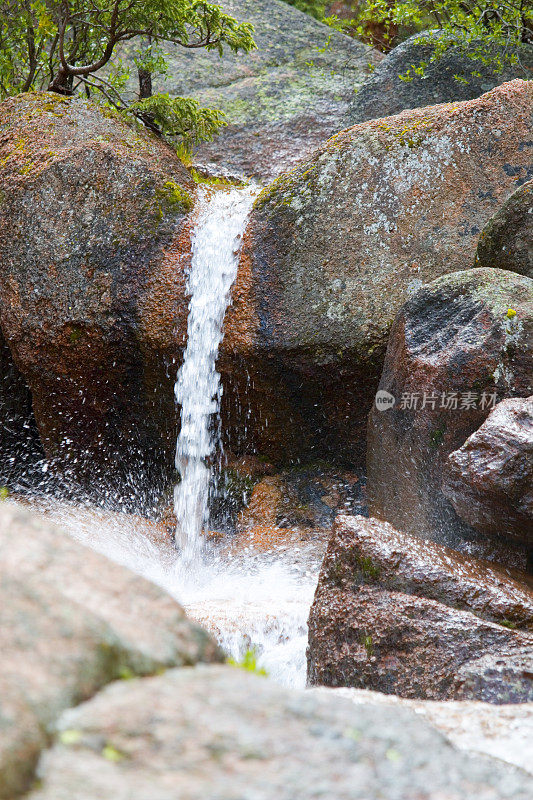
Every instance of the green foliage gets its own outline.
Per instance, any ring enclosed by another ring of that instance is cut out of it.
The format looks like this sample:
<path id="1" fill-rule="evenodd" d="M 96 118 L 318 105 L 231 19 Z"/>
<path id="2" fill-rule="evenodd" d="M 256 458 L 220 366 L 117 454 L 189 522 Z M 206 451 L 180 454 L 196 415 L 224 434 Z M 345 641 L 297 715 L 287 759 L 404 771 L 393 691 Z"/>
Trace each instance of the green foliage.
<path id="1" fill-rule="evenodd" d="M 428 60 L 413 65 L 401 76 L 402 80 L 410 81 L 416 76 L 424 76 L 427 67 L 442 57 L 444 53 L 452 47 L 460 47 L 467 57 L 484 65 L 490 65 L 495 73 L 501 72 L 507 63 L 517 63 L 516 47 L 521 43 L 533 43 L 533 4 L 515 0 L 502 3 L 497 0 L 365 0 L 359 11 L 356 33 L 363 37 L 369 23 L 380 24 L 385 28 L 392 29 L 403 28 L 420 31 L 432 29 L 431 37 L 421 36 L 418 43 L 427 44 L 429 40 L 433 46 L 433 51 Z M 455 76 L 457 81 L 466 82 L 464 76 Z"/>
<path id="2" fill-rule="evenodd" d="M 179 97 L 173 98 L 166 94 L 160 93 L 147 98 L 134 102 L 125 109 L 126 113 L 139 117 L 150 127 L 155 127 L 164 135 L 178 138 L 184 148 L 188 148 L 202 141 L 209 141 L 215 136 L 219 129 L 227 124 L 224 120 L 220 111 L 201 107 L 194 99 Z"/>
<path id="3" fill-rule="evenodd" d="M 231 665 L 245 670 L 246 671 L 254 673 L 261 676 L 267 676 L 268 674 L 265 669 L 258 667 L 257 660 L 257 653 L 256 649 L 252 647 L 246 651 L 242 659 L 238 661 L 232 658 L 229 658 L 227 663 Z"/>
<path id="4" fill-rule="evenodd" d="M 4 486 L 0 486 L 0 501 L 4 501 L 8 499 L 9 497 L 9 490 L 8 488 Z"/>
<path id="5" fill-rule="evenodd" d="M 200 107 L 195 101 L 161 94 L 151 96 L 151 76 L 164 76 L 168 70 L 162 43 L 172 43 L 186 48 L 213 50 L 221 54 L 225 50 L 248 52 L 254 48 L 253 27 L 247 23 L 241 23 L 225 13 L 218 5 L 200 0 L 60 0 L 0 0 L 0 98 L 30 90 L 47 90 L 66 95 L 82 93 L 122 112 L 127 112 L 158 133 L 172 137 L 186 147 L 212 138 L 224 123 L 220 112 Z M 139 98 L 132 103 L 127 99 L 125 90 L 130 78 L 130 70 L 116 54 L 118 46 L 132 40 L 139 43 L 134 55 L 140 85 Z"/>
<path id="6" fill-rule="evenodd" d="M 351 20 L 341 20 L 334 15 L 326 16 L 326 9 L 329 3 L 324 0 L 283 0 L 288 4 L 311 16 L 338 31 L 343 32 L 349 32 Z"/>
<path id="7" fill-rule="evenodd" d="M 324 20 L 325 15 L 326 3 L 320 0 L 283 0 L 287 3 L 308 14 L 321 21 Z"/>

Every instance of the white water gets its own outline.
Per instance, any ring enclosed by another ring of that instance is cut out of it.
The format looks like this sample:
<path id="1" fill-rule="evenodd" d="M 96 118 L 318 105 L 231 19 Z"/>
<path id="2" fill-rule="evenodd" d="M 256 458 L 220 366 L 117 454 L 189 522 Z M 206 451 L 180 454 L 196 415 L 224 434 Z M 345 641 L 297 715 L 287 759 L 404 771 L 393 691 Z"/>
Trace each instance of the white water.
<path id="1" fill-rule="evenodd" d="M 298 546 L 288 540 L 285 546 L 265 551 L 257 549 L 236 538 L 228 537 L 229 543 L 205 554 L 198 567 L 187 574 L 181 567 L 180 556 L 171 543 L 160 536 L 152 523 L 140 517 L 41 499 L 33 503 L 34 508 L 54 521 L 79 541 L 155 583 L 177 599 L 185 608 L 189 616 L 211 631 L 226 652 L 238 661 L 250 647 L 256 650 L 259 666 L 264 667 L 272 679 L 287 686 L 304 688 L 306 680 L 307 620 L 325 544 L 315 542 Z"/>
<path id="2" fill-rule="evenodd" d="M 307 619 L 315 588 L 323 549 L 320 543 L 297 544 L 288 532 L 283 544 L 269 550 L 253 545 L 245 536 L 229 537 L 217 546 L 202 548 L 202 530 L 206 523 L 210 473 L 208 463 L 218 444 L 213 434 L 213 417 L 219 410 L 222 387 L 216 368 L 216 359 L 223 332 L 223 322 L 238 264 L 238 249 L 254 194 L 253 189 L 207 192 L 201 197 L 188 284 L 190 299 L 187 347 L 175 387 L 176 397 L 182 408 L 182 423 L 176 451 L 176 465 L 182 477 L 175 490 L 176 538 L 180 553 L 145 520 L 130 515 L 109 513 L 56 503 L 41 508 L 79 540 L 159 585 L 180 601 L 190 615 L 213 633 L 227 653 L 239 661 L 250 647 L 256 651 L 259 666 L 265 668 L 272 679 L 289 686 L 305 687 L 306 669 Z"/>
<path id="3" fill-rule="evenodd" d="M 212 425 L 214 415 L 219 411 L 222 388 L 219 375 L 216 370 L 216 360 L 223 333 L 223 324 L 232 286 L 237 274 L 239 246 L 255 192 L 250 188 L 199 194 L 200 211 L 193 240 L 193 252 L 187 287 L 190 296 L 187 345 L 175 387 L 176 398 L 181 407 L 181 429 L 177 443 L 176 466 L 182 479 L 175 489 L 174 504 L 177 521 L 176 542 L 181 549 L 183 565 L 189 566 L 197 561 L 201 550 L 202 530 L 207 521 L 207 509 L 210 480 L 209 460 L 214 454 L 217 444 Z"/>

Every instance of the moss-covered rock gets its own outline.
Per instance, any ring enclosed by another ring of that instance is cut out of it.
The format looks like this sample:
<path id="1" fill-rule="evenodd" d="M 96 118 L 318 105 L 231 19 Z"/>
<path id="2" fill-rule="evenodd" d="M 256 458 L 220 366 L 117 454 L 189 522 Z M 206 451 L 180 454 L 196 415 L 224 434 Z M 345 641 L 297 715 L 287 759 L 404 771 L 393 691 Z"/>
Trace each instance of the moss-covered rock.
<path id="1" fill-rule="evenodd" d="M 281 445 L 298 457 L 354 460 L 360 450 L 366 417 L 378 382 L 391 325 L 399 308 L 418 288 L 444 274 L 471 268 L 480 231 L 510 193 L 531 175 L 533 84 L 517 79 L 472 101 L 428 107 L 354 126 L 331 138 L 293 171 L 281 176 L 258 196 L 246 235 L 240 270 L 226 327 L 235 342 L 238 332 L 243 350 L 256 354 L 258 366 L 254 378 L 258 396 L 263 390 L 262 377 L 275 384 L 276 395 L 256 424 L 272 436 L 279 429 Z M 282 432 L 297 433 L 297 442 Z"/>
<path id="2" fill-rule="evenodd" d="M 127 470 L 134 476 L 143 464 L 144 474 L 172 468 L 177 423 L 172 387 L 186 329 L 187 305 L 183 264 L 188 252 L 188 217 L 196 187 L 170 147 L 146 131 L 130 127 L 117 113 L 104 111 L 88 102 L 45 93 L 30 93 L 5 100 L 0 109 L 0 325 L 15 366 L 31 393 L 35 418 L 47 456 L 84 470 L 93 487 L 110 490 L 115 480 Z"/>

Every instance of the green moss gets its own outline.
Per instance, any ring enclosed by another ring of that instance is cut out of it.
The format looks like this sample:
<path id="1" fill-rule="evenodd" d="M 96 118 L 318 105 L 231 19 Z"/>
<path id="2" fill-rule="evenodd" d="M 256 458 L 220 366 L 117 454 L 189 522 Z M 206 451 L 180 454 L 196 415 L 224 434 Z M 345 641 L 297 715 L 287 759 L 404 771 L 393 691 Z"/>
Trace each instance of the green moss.
<path id="1" fill-rule="evenodd" d="M 430 437 L 429 446 L 432 448 L 438 448 L 443 442 L 446 429 L 446 423 L 443 422 L 438 428 L 431 432 Z"/>
<path id="2" fill-rule="evenodd" d="M 82 732 L 78 730 L 74 729 L 66 729 L 59 734 L 59 742 L 65 746 L 72 746 L 77 744 L 81 742 L 82 736 Z"/>
<path id="3" fill-rule="evenodd" d="M 229 187 L 236 186 L 243 186 L 244 182 L 237 179 L 232 180 L 221 177 L 207 176 L 200 173 L 193 166 L 189 170 L 192 179 L 197 185 L 220 186 L 225 186 Z"/>
<path id="4" fill-rule="evenodd" d="M 372 657 L 374 653 L 373 639 L 371 635 L 363 635 L 361 639 L 361 644 L 365 649 L 367 653 L 368 658 Z"/>
<path id="5" fill-rule="evenodd" d="M 357 563 L 365 579 L 373 581 L 378 580 L 380 576 L 380 570 L 379 566 L 375 565 L 370 557 L 357 557 Z"/>
<path id="6" fill-rule="evenodd" d="M 82 329 L 79 328 L 75 326 L 73 326 L 69 334 L 69 339 L 72 344 L 74 344 L 78 342 L 82 335 Z"/>
<path id="7" fill-rule="evenodd" d="M 227 663 L 232 666 L 237 667 L 261 676 L 267 676 L 268 672 L 264 669 L 257 666 L 257 653 L 256 649 L 252 647 L 246 651 L 242 659 L 238 661 L 232 658 L 228 659 Z"/>
<path id="8" fill-rule="evenodd" d="M 517 628 L 517 623 L 506 619 L 504 618 L 498 622 L 498 624 L 509 629 L 513 630 Z"/>
<path id="9" fill-rule="evenodd" d="M 155 189 L 155 196 L 160 218 L 163 216 L 163 208 L 174 211 L 178 213 L 187 213 L 193 208 L 194 202 L 190 194 L 178 184 L 171 180 L 167 180 L 162 187 Z"/>
<path id="10" fill-rule="evenodd" d="M 120 751 L 110 743 L 107 743 L 103 748 L 101 752 L 102 756 L 107 760 L 113 763 L 118 763 L 126 758 L 125 754 Z"/>
<path id="11" fill-rule="evenodd" d="M 294 188 L 293 179 L 295 171 L 293 171 L 280 175 L 273 183 L 266 187 L 260 192 L 255 201 L 253 206 L 254 210 L 259 210 L 271 202 L 275 204 L 290 205 L 292 201 Z"/>

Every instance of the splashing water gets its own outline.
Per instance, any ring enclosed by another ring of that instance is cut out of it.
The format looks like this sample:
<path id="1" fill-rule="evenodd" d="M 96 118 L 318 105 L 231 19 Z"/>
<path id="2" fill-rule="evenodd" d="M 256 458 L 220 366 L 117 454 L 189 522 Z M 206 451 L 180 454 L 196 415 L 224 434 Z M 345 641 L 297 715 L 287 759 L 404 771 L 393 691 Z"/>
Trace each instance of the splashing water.
<path id="1" fill-rule="evenodd" d="M 305 687 L 306 671 L 307 617 L 312 600 L 325 543 L 289 544 L 289 531 L 284 545 L 267 550 L 258 549 L 241 537 L 233 537 L 219 547 L 201 550 L 202 528 L 206 523 L 210 473 L 208 463 L 218 444 L 212 429 L 213 416 L 219 411 L 221 394 L 220 376 L 216 371 L 216 359 L 223 332 L 223 323 L 232 285 L 237 273 L 239 244 L 253 200 L 254 189 L 203 193 L 193 244 L 193 254 L 187 289 L 191 297 L 188 321 L 188 343 L 175 387 L 176 397 L 182 408 L 182 424 L 176 451 L 176 465 L 182 477 L 175 490 L 176 538 L 181 554 L 156 532 L 158 527 L 139 517 L 41 501 L 39 509 L 67 529 L 75 538 L 159 585 L 181 602 L 189 615 L 211 631 L 228 654 L 239 660 L 247 649 L 255 649 L 260 667 L 265 667 L 271 678 L 287 685 Z"/>
<path id="2" fill-rule="evenodd" d="M 181 430 L 177 441 L 176 466 L 182 481 L 175 487 L 174 506 L 177 520 L 176 543 L 181 549 L 181 560 L 184 565 L 190 565 L 198 558 L 201 550 L 201 531 L 206 522 L 210 476 L 210 470 L 206 462 L 215 452 L 217 442 L 212 430 L 212 418 L 219 411 L 221 392 L 220 377 L 216 370 L 216 360 L 223 333 L 223 324 L 232 286 L 237 273 L 239 244 L 254 197 L 255 189 L 247 188 L 216 192 L 210 196 L 206 190 L 199 198 L 201 207 L 193 242 L 193 254 L 187 286 L 190 297 L 187 345 L 175 387 L 176 398 L 181 407 Z"/>
<path id="3" fill-rule="evenodd" d="M 158 526 L 141 517 L 40 498 L 32 503 L 34 509 L 58 524 L 77 540 L 160 586 L 179 601 L 190 616 L 209 630 L 227 653 L 239 662 L 248 648 L 256 651 L 259 666 L 266 669 L 270 678 L 283 685 L 304 688 L 306 681 L 307 619 L 314 592 L 326 542 L 308 542 L 296 546 L 292 543 L 266 551 L 232 540 L 224 547 L 207 553 L 196 570 L 180 570 L 180 558 L 174 547 L 158 531 Z"/>

